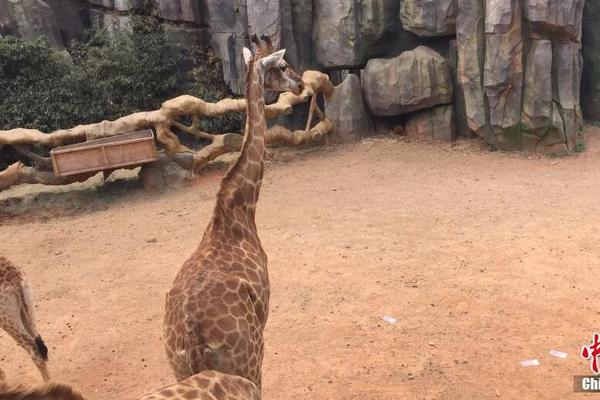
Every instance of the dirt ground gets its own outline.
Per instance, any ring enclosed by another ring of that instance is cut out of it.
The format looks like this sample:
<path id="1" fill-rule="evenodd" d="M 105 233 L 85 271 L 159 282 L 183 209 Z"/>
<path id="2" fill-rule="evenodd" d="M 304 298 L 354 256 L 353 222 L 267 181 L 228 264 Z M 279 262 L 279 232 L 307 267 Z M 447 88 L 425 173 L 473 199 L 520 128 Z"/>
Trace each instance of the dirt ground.
<path id="1" fill-rule="evenodd" d="M 450 145 L 413 143 L 393 138 L 368 139 L 354 145 L 274 152 L 269 163 L 258 209 L 258 228 L 269 259 L 272 293 L 263 372 L 265 399 L 562 399 L 583 397 L 572 393 L 572 375 L 590 373 L 589 364 L 578 355 L 600 327 L 598 270 L 600 266 L 600 129 L 588 127 L 588 151 L 565 159 L 489 152 L 477 140 Z M 25 269 L 34 287 L 39 329 L 49 345 L 54 380 L 72 384 L 91 399 L 128 399 L 173 382 L 162 346 L 162 322 L 165 294 L 180 266 L 197 245 L 210 216 L 222 169 L 200 176 L 193 186 L 157 195 L 145 194 L 132 179 L 119 180 L 99 188 L 94 183 L 59 189 L 33 187 L 15 188 L 1 194 L 0 252 Z M 20 382 L 38 381 L 37 371 L 26 355 L 2 332 L 0 336 L 0 362 L 8 377 Z M 520 360 L 539 358 L 541 366 L 521 367 Z M 568 353 L 568 359 L 553 358 L 547 353 L 554 349 Z M 381 319 L 387 315 L 398 319 L 393 325 Z"/>

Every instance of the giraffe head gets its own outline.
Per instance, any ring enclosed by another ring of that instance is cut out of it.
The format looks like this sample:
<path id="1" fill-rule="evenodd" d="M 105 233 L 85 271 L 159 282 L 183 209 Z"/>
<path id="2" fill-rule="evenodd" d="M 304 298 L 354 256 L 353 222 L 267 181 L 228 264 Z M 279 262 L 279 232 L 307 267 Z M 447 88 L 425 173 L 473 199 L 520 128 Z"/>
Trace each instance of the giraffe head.
<path id="1" fill-rule="evenodd" d="M 252 61 L 262 74 L 264 78 L 264 86 L 267 91 L 282 92 L 290 91 L 297 95 L 301 94 L 304 89 L 304 84 L 301 76 L 292 69 L 284 59 L 285 49 L 283 49 L 275 52 L 269 35 L 262 35 L 260 39 L 254 33 L 251 38 L 257 49 L 254 55 L 247 47 L 243 49 L 244 60 L 248 66 Z"/>

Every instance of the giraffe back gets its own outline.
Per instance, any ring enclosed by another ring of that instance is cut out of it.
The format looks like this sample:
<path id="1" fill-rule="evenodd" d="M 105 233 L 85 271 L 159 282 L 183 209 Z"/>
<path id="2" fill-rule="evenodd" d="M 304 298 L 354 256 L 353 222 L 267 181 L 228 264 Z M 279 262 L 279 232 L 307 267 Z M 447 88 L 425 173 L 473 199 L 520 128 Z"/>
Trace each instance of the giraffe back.
<path id="1" fill-rule="evenodd" d="M 142 397 L 140 400 L 188 400 L 192 399 L 213 400 L 260 400 L 260 394 L 258 388 L 250 381 L 241 377 L 222 373 L 214 371 L 204 371 L 183 381 Z"/>

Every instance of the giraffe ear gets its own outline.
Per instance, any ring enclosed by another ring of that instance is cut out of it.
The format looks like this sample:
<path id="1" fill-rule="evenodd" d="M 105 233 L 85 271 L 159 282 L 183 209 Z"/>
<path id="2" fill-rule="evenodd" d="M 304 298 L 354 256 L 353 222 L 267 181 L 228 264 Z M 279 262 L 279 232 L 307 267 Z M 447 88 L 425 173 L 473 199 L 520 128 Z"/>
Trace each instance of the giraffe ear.
<path id="1" fill-rule="evenodd" d="M 261 63 L 264 67 L 269 68 L 270 68 L 276 65 L 282 61 L 286 51 L 287 50 L 284 49 L 277 51 L 262 59 L 261 58 Z"/>
<path id="2" fill-rule="evenodd" d="M 244 60 L 246 64 L 247 66 L 252 58 L 252 54 L 250 50 L 246 47 L 244 47 L 242 53 L 243 51 L 243 53 Z"/>

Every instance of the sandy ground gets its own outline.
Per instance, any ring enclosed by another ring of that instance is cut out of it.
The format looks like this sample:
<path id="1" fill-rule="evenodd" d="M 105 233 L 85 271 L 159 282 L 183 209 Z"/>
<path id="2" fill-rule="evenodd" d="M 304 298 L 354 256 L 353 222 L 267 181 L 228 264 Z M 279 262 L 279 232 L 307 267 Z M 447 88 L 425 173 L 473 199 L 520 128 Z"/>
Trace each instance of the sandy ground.
<path id="1" fill-rule="evenodd" d="M 600 129 L 588 128 L 588 152 L 568 158 L 547 158 L 489 152 L 474 141 L 448 145 L 412 143 L 392 138 L 370 139 L 348 146 L 276 152 L 269 162 L 258 211 L 258 227 L 269 259 L 272 284 L 271 312 L 266 332 L 267 351 L 264 366 L 264 399 L 562 399 L 583 397 L 572 393 L 572 375 L 589 373 L 589 364 L 578 353 L 600 327 L 599 289 L 600 245 Z M 27 272 L 35 291 L 39 329 L 50 346 L 51 372 L 56 380 L 71 383 L 91 399 L 128 399 L 173 382 L 162 346 L 162 319 L 165 294 L 179 268 L 198 243 L 209 218 L 222 171 L 213 171 L 199 178 L 193 186 L 159 195 L 146 195 L 131 181 L 119 181 L 98 189 L 89 184 L 32 195 L 38 188 L 18 188 L 1 194 L 2 214 L 0 250 Z M 20 383 L 40 379 L 26 354 L 3 333 L 0 337 L 0 361 L 8 376 Z M 538 358 L 541 366 L 524 368 L 520 360 Z M 569 353 L 565 360 L 547 355 L 553 349 Z M 25 215 L 7 216 L 19 208 L 32 211 Z M 386 315 L 397 318 L 395 325 L 381 320 Z"/>

